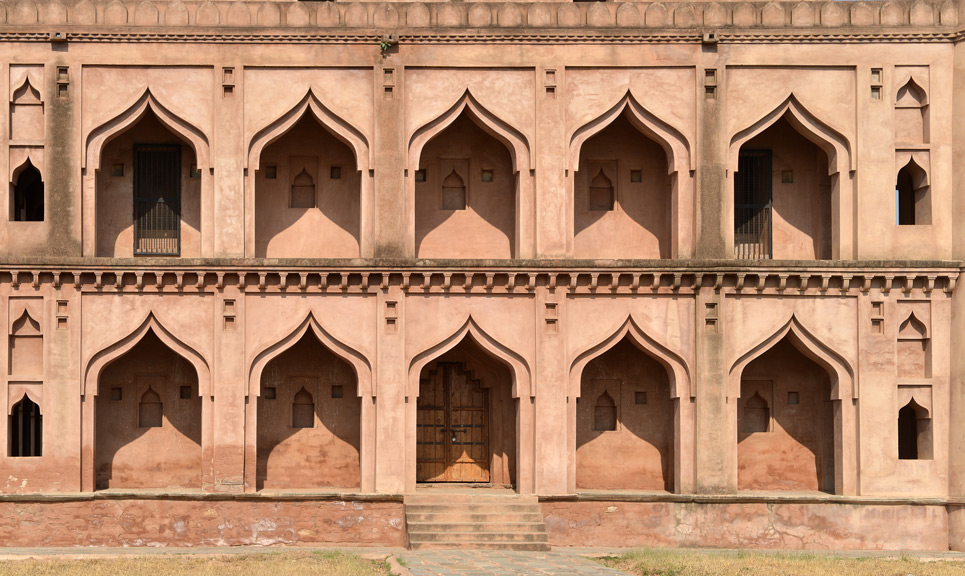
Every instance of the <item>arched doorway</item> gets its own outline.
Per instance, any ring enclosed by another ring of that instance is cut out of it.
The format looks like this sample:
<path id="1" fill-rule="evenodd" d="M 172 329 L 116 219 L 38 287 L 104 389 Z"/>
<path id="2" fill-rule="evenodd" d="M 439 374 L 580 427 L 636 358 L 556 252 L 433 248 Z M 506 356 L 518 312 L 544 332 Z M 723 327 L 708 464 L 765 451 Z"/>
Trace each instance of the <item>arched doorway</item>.
<path id="1" fill-rule="evenodd" d="M 351 365 L 339 358 L 320 342 L 312 331 L 306 331 L 299 341 L 268 362 L 261 374 L 259 394 L 257 398 L 257 446 L 256 489 L 273 489 L 359 488 L 360 484 L 360 440 L 361 400 L 358 396 L 356 375 Z"/>
<path id="2" fill-rule="evenodd" d="M 95 489 L 122 488 L 201 488 L 202 468 L 201 464 L 202 400 L 199 394 L 197 372 L 190 362 L 166 346 L 151 330 L 134 347 L 103 369 L 98 379 L 98 391 L 95 402 Z"/>
<path id="3" fill-rule="evenodd" d="M 104 147 L 96 175 L 96 256 L 117 258 L 144 255 L 196 257 L 201 256 L 201 172 L 197 166 L 196 154 L 191 144 L 167 128 L 149 106 L 137 122 L 112 138 Z"/>
<path id="4" fill-rule="evenodd" d="M 825 369 L 798 350 L 790 338 L 786 337 L 748 364 L 740 374 L 740 394 L 737 407 L 737 485 L 739 490 L 778 490 L 835 492 L 835 412 L 831 392 L 830 376 Z"/>
<path id="5" fill-rule="evenodd" d="M 675 400 L 671 398 L 667 369 L 648 354 L 638 348 L 628 336 L 588 363 L 582 372 L 580 396 L 577 400 L 576 417 L 576 488 L 584 490 L 660 490 L 673 491 L 674 466 L 673 461 Z"/>
<path id="6" fill-rule="evenodd" d="M 772 259 L 805 260 L 830 259 L 832 252 L 832 182 L 828 172 L 828 158 L 824 151 L 805 137 L 789 122 L 787 114 L 741 146 L 738 158 L 738 169 L 734 175 L 734 237 L 736 257 L 747 259 Z"/>
<path id="7" fill-rule="evenodd" d="M 497 485 L 515 485 L 517 461 L 516 433 L 518 401 L 512 397 L 512 376 L 509 368 L 486 352 L 471 339 L 466 339 L 422 368 L 416 410 L 416 481 L 428 483 L 477 483 Z"/>

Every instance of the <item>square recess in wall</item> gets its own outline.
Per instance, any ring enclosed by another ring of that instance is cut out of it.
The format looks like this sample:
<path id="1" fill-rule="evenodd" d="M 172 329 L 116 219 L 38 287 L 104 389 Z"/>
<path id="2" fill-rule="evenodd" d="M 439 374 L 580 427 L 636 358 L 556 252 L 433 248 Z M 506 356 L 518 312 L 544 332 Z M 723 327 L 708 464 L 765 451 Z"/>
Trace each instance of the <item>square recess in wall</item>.
<path id="1" fill-rule="evenodd" d="M 275 387 L 266 387 L 264 391 L 264 398 L 267 400 L 272 400 L 276 399 L 276 395 L 277 391 Z"/>
<path id="2" fill-rule="evenodd" d="M 643 405 L 647 404 L 647 395 L 646 391 L 635 391 L 635 404 L 639 405 Z"/>
<path id="3" fill-rule="evenodd" d="M 273 165 L 267 165 L 265 168 L 265 179 L 277 179 L 277 166 Z"/>
<path id="4" fill-rule="evenodd" d="M 340 166 L 331 166 L 330 171 L 330 179 L 336 180 L 341 178 L 342 173 Z"/>
<path id="5" fill-rule="evenodd" d="M 800 402 L 799 392 L 795 391 L 789 391 L 787 394 L 787 405 L 798 405 Z"/>
<path id="6" fill-rule="evenodd" d="M 638 183 L 642 182 L 642 170 L 630 170 L 630 181 L 634 183 Z"/>
<path id="7" fill-rule="evenodd" d="M 192 399 L 192 393 L 191 386 L 179 386 L 179 398 L 185 400 Z"/>
<path id="8" fill-rule="evenodd" d="M 343 398 L 344 391 L 342 385 L 333 385 L 331 391 L 331 398 Z"/>
<path id="9" fill-rule="evenodd" d="M 124 177 L 124 164 L 120 163 L 118 164 L 113 164 L 111 174 L 114 177 Z"/>
<path id="10" fill-rule="evenodd" d="M 118 387 L 112 387 L 111 390 L 111 401 L 120 401 L 123 399 L 122 388 Z"/>

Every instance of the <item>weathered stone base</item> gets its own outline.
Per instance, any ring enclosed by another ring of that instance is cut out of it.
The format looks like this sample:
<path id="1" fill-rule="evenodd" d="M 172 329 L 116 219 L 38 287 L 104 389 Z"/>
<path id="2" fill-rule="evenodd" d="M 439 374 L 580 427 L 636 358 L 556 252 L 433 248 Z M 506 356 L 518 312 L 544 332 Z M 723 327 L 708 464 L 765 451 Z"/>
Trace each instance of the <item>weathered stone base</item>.
<path id="1" fill-rule="evenodd" d="M 735 496 L 719 497 L 620 497 L 608 499 L 582 496 L 568 499 L 543 498 L 541 504 L 551 546 L 697 547 L 808 550 L 947 550 L 949 546 L 949 512 L 944 502 L 929 500 L 843 498 L 830 496 L 825 499 L 760 498 Z"/>
<path id="2" fill-rule="evenodd" d="M 95 494 L 91 495 L 12 498 L 0 501 L 0 546 L 11 547 L 102 546 L 213 546 L 286 544 L 291 545 L 371 545 L 402 546 L 404 542 L 403 504 L 401 497 L 387 499 L 383 497 L 351 499 L 300 497 L 235 496 L 214 498 L 198 495 L 191 497 L 138 497 Z"/>

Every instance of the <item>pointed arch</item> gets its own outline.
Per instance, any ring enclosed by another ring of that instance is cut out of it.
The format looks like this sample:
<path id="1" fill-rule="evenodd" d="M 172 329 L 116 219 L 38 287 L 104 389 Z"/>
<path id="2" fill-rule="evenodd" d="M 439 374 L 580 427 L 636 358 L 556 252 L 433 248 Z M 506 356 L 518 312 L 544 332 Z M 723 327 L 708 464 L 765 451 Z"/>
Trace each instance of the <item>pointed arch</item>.
<path id="1" fill-rule="evenodd" d="M 209 365 L 203 356 L 194 348 L 175 336 L 150 312 L 147 316 L 135 330 L 123 338 L 99 351 L 88 361 L 81 386 L 81 395 L 97 395 L 99 378 L 103 370 L 112 363 L 123 356 L 138 344 L 149 332 L 153 332 L 156 337 L 166 346 L 193 365 L 198 375 L 199 396 L 213 395 Z"/>
<path id="2" fill-rule="evenodd" d="M 693 397 L 689 367 L 683 358 L 655 340 L 641 328 L 629 314 L 619 327 L 594 346 L 578 354 L 570 363 L 568 387 L 568 397 L 577 399 L 581 393 L 581 384 L 583 371 L 590 362 L 615 346 L 628 336 L 637 348 L 660 363 L 667 372 L 671 398 Z"/>
<path id="3" fill-rule="evenodd" d="M 909 176 L 914 190 L 918 190 L 929 185 L 928 171 L 919 162 L 920 158 L 916 158 L 914 154 L 908 153 L 903 154 L 899 154 L 898 162 L 896 162 L 896 171 L 895 176 L 896 182 L 903 169 Z M 901 160 L 907 160 L 901 164 Z"/>
<path id="4" fill-rule="evenodd" d="M 858 399 L 858 387 L 852 366 L 844 357 L 819 340 L 792 314 L 789 320 L 775 332 L 739 356 L 730 368 L 728 380 L 728 395 L 731 399 L 740 397 L 741 375 L 748 364 L 762 355 L 787 337 L 797 350 L 822 367 L 829 374 L 831 389 L 830 394 L 831 400 L 841 400 L 848 397 Z"/>
<path id="5" fill-rule="evenodd" d="M 911 95 L 913 102 L 906 102 L 904 106 L 911 107 L 923 107 L 928 105 L 928 95 L 925 83 L 918 80 L 915 73 L 909 73 L 903 77 L 898 89 L 895 93 L 895 105 L 900 106 L 903 100 L 902 95 L 905 94 Z"/>
<path id="6" fill-rule="evenodd" d="M 639 103 L 628 90 L 617 102 L 601 115 L 577 129 L 570 138 L 567 160 L 567 169 L 574 169 L 579 166 L 580 154 L 583 144 L 593 136 L 607 128 L 624 112 L 628 113 L 631 124 L 644 135 L 658 143 L 667 155 L 668 173 L 686 172 L 695 169 L 691 142 L 684 134 L 652 113 Z"/>
<path id="7" fill-rule="evenodd" d="M 43 104 L 43 100 L 41 92 L 36 88 L 30 80 L 29 74 L 25 74 L 21 83 L 12 90 L 12 103 L 18 105 L 38 105 Z M 24 101 L 18 101 L 23 96 L 29 96 L 33 98 Z"/>
<path id="8" fill-rule="evenodd" d="M 40 414 L 43 415 L 43 399 L 42 388 L 38 386 L 36 389 L 29 388 L 25 386 L 21 386 L 19 390 L 14 391 L 11 396 L 11 400 L 8 404 L 8 416 L 11 416 L 15 407 L 27 398 L 38 407 Z"/>
<path id="9" fill-rule="evenodd" d="M 322 345 L 338 357 L 352 366 L 357 378 L 357 396 L 362 397 L 373 396 L 371 364 L 364 354 L 334 337 L 319 321 L 311 311 L 307 316 L 286 336 L 255 354 L 249 368 L 246 395 L 261 396 L 261 376 L 269 362 L 299 342 L 308 331 L 312 332 Z"/>
<path id="10" fill-rule="evenodd" d="M 406 167 L 413 171 L 418 169 L 423 149 L 432 139 L 443 131 L 457 119 L 464 111 L 483 130 L 504 144 L 509 149 L 515 172 L 528 171 L 532 164 L 530 156 L 531 152 L 528 140 L 521 132 L 505 122 L 481 105 L 467 88 L 460 98 L 441 115 L 418 129 L 409 137 Z"/>
<path id="11" fill-rule="evenodd" d="M 789 122 L 800 134 L 823 150 L 828 158 L 829 176 L 843 171 L 847 172 L 855 169 L 851 143 L 843 134 L 820 120 L 802 105 L 794 94 L 791 94 L 777 107 L 753 124 L 737 132 L 731 139 L 728 152 L 728 167 L 731 172 L 736 172 L 738 168 L 738 158 L 741 147 L 748 141 L 764 131 L 782 118 L 786 116 Z"/>
<path id="12" fill-rule="evenodd" d="M 292 128 L 309 112 L 334 136 L 354 151 L 358 171 L 367 171 L 372 163 L 367 139 L 360 130 L 336 114 L 321 101 L 313 89 L 309 89 L 304 97 L 294 107 L 270 124 L 256 133 L 252 138 L 248 146 L 248 153 L 245 159 L 245 168 L 259 169 L 261 155 L 264 148 L 280 138 Z"/>
<path id="13" fill-rule="evenodd" d="M 160 122 L 190 144 L 194 150 L 198 169 L 206 169 L 209 165 L 210 150 L 207 137 L 201 130 L 173 113 L 159 102 L 148 87 L 137 100 L 118 115 L 91 131 L 86 138 L 85 152 L 82 158 L 82 168 L 92 167 L 99 170 L 101 154 L 107 143 L 141 120 L 148 110 L 154 113 Z"/>
<path id="14" fill-rule="evenodd" d="M 19 178 L 24 172 L 31 168 L 37 171 L 40 176 L 40 181 L 43 182 L 43 172 L 41 169 L 31 156 L 35 152 L 32 150 L 27 150 L 26 156 L 22 162 L 11 171 L 10 183 L 16 185 Z"/>
<path id="15" fill-rule="evenodd" d="M 453 348 L 468 337 L 491 355 L 509 367 L 512 374 L 512 397 L 517 398 L 523 395 L 535 396 L 535 391 L 532 386 L 531 372 L 527 362 L 522 356 L 496 340 L 478 325 L 474 318 L 470 315 L 464 323 L 454 333 L 427 349 L 413 357 L 409 363 L 407 386 L 407 396 L 417 397 L 419 392 L 419 379 L 422 369 L 431 361 Z"/>
<path id="16" fill-rule="evenodd" d="M 27 307 L 24 307 L 21 313 L 12 324 L 11 336 L 42 336 L 42 331 L 41 326 L 39 321 L 33 317 Z M 26 331 L 21 331 L 26 327 Z"/>
<path id="17" fill-rule="evenodd" d="M 911 311 L 899 324 L 899 328 L 898 339 L 914 339 L 912 340 L 927 339 L 930 337 L 928 333 L 927 324 L 917 317 L 915 311 Z M 905 327 L 909 327 L 910 331 L 906 332 Z"/>

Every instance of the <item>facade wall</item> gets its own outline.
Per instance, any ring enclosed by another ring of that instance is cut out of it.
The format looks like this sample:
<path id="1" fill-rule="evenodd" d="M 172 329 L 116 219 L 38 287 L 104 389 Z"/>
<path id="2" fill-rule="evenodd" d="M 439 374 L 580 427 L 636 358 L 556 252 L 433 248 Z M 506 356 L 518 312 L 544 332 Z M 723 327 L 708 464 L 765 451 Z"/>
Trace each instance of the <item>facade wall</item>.
<path id="1" fill-rule="evenodd" d="M 41 456 L 12 456 L 19 429 L 0 427 L 5 495 L 139 489 L 236 495 L 264 490 L 359 491 L 372 501 L 416 489 L 420 380 L 441 361 L 463 363 L 489 389 L 490 479 L 545 498 L 620 490 L 671 496 L 727 494 L 731 502 L 639 503 L 599 521 L 603 533 L 576 524 L 588 502 L 544 503 L 556 543 L 592 543 L 618 529 L 640 535 L 639 542 L 728 545 L 724 540 L 649 538 L 689 506 L 719 526 L 730 513 L 746 520 L 741 533 L 755 534 L 783 490 L 810 492 L 803 509 L 783 504 L 789 526 L 824 513 L 840 524 L 848 547 L 941 547 L 961 544 L 962 469 L 959 322 L 958 142 L 952 129 L 961 97 L 955 3 L 824 4 L 450 3 L 98 3 L 21 4 L 0 19 L 0 88 L 11 95 L 0 107 L 0 167 L 13 182 L 29 161 L 44 177 L 44 221 L 0 218 L 0 322 L 7 326 L 7 346 L 0 346 L 8 418 L 25 397 L 41 407 L 44 435 Z M 179 257 L 134 256 L 131 158 L 135 144 L 181 144 Z M 771 150 L 770 259 L 736 259 L 735 186 L 742 150 Z M 896 175 L 913 162 L 913 185 L 924 206 L 915 225 L 896 225 Z M 898 411 L 913 402 L 919 411 L 919 458 L 899 459 Z M 147 379 L 160 371 L 161 427 L 135 425 Z M 926 538 L 871 539 L 861 526 L 880 513 Z M 770 381 L 766 429 L 745 432 L 747 402 Z M 593 424 L 603 391 L 613 400 L 614 430 Z M 399 534 L 374 528 L 352 541 L 393 543 Z M 821 535 L 809 531 L 795 547 L 825 547 Z M 632 523 L 642 516 L 660 516 L 651 527 Z M 312 426 L 295 426 L 296 412 L 310 416 Z M 64 29 L 66 45 L 48 33 Z"/>

